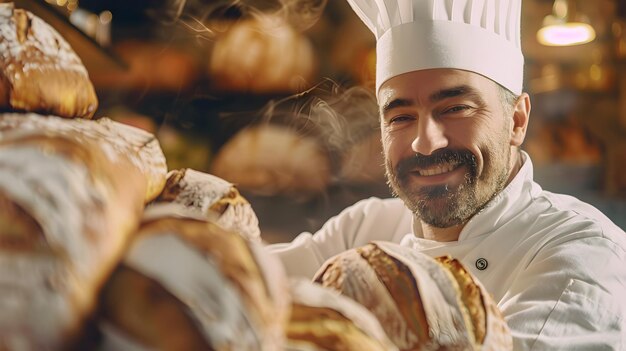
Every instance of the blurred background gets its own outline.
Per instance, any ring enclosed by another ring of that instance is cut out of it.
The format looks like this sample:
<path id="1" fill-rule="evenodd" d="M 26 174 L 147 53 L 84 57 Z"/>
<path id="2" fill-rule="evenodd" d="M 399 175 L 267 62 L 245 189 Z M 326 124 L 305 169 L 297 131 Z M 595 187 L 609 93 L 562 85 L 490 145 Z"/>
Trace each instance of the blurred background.
<path id="1" fill-rule="evenodd" d="M 373 94 L 375 58 L 373 36 L 355 16 L 345 1 L 331 0 L 21 0 L 15 5 L 30 9 L 62 33 L 86 64 L 100 101 L 97 117 L 104 116 L 154 132 L 162 144 L 170 169 L 189 168 L 209 172 L 235 183 L 257 211 L 265 240 L 272 242 L 289 240 L 302 231 L 316 231 L 326 219 L 358 200 L 371 196 L 389 196 L 383 173 L 376 106 Z M 626 228 L 626 146 L 626 0 L 523 0 L 522 45 L 526 60 L 525 87 L 533 102 L 529 133 L 523 148 L 529 152 L 535 165 L 536 179 L 545 189 L 570 194 L 596 206 L 621 227 Z"/>

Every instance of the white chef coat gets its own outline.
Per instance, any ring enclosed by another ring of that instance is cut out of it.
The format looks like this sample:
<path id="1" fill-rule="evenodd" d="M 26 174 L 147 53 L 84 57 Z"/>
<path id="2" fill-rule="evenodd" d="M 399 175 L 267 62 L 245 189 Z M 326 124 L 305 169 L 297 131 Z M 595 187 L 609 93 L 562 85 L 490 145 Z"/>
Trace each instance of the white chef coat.
<path id="1" fill-rule="evenodd" d="M 415 249 L 432 256 L 449 255 L 462 261 L 495 298 L 513 334 L 515 350 L 626 350 L 626 234 L 595 208 L 570 196 L 551 193 L 543 190 L 533 179 L 533 166 L 527 154 L 523 152 L 524 164 L 510 184 L 481 212 L 473 217 L 461 231 L 457 242 L 440 242 L 424 239 L 419 224 L 413 224 L 413 216 L 400 199 L 384 199 L 370 198 L 357 203 L 330 220 L 316 234 L 302 233 L 290 243 L 269 245 L 270 250 L 281 258 L 289 275 L 311 277 L 325 260 L 345 250 L 363 245 L 374 240 L 392 241 Z"/>

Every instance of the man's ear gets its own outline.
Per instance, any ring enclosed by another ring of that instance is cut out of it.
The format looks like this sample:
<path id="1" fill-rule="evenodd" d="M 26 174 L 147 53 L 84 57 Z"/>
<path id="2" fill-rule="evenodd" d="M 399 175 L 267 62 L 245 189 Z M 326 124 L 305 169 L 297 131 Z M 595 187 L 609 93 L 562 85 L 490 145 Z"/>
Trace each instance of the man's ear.
<path id="1" fill-rule="evenodd" d="M 522 93 L 517 100 L 514 107 L 513 114 L 513 122 L 511 132 L 510 145 L 519 147 L 524 142 L 525 137 L 530 116 L 531 107 L 530 96 L 526 93 Z"/>

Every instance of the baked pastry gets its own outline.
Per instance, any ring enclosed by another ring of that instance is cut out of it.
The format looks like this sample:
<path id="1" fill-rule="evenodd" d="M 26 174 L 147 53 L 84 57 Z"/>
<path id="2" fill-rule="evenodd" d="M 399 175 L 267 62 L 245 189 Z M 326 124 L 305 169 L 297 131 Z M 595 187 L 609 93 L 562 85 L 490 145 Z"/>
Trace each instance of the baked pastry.
<path id="1" fill-rule="evenodd" d="M 50 26 L 41 19 L 26 10 L 14 8 L 13 3 L 0 3 L 0 110 L 33 112 L 56 115 L 67 118 L 91 118 L 97 109 L 98 103 L 94 89 L 85 67 L 67 42 Z"/>
<path id="2" fill-rule="evenodd" d="M 169 171 L 164 189 L 155 201 L 156 203 L 169 202 L 183 205 L 192 212 L 212 220 L 222 228 L 238 233 L 251 240 L 260 241 L 260 232 L 258 219 L 249 202 L 242 196 L 234 185 L 216 176 L 190 169 Z"/>
<path id="3" fill-rule="evenodd" d="M 495 303 L 481 284 L 457 261 L 448 257 L 436 259 L 396 244 L 375 241 L 363 247 L 351 250 L 331 258 L 317 273 L 314 280 L 334 289 L 362 304 L 376 316 L 392 341 L 402 350 L 512 350 L 512 337 Z"/>
<path id="4" fill-rule="evenodd" d="M 236 184 L 241 189 L 263 195 L 285 195 L 307 197 L 324 192 L 330 183 L 331 173 L 331 167 L 328 155 L 314 138 L 307 137 L 290 128 L 269 124 L 242 129 L 219 150 L 212 164 L 211 173 Z"/>
<path id="5" fill-rule="evenodd" d="M 312 80 L 314 76 L 316 61 L 312 46 L 307 36 L 295 29 L 293 25 L 284 20 L 286 12 L 280 11 L 279 15 L 265 12 L 263 16 L 256 16 L 231 22 L 226 30 L 220 30 L 216 38 L 209 61 L 208 70 L 211 80 L 219 91 L 248 92 L 259 94 L 294 92 L 301 92 L 304 83 Z M 300 6 L 296 12 L 306 13 L 311 16 L 310 10 Z M 243 55 L 239 49 L 243 47 L 251 48 Z M 299 20 L 296 25 L 302 25 L 305 21 Z"/>
<path id="6" fill-rule="evenodd" d="M 147 178 L 126 154 L 131 146 L 115 147 L 95 135 L 66 127 L 76 121 L 50 117 L 46 124 L 23 123 L 33 116 L 0 115 L 0 201 L 0 316 L 0 350 L 55 350 L 68 348 L 78 334 L 85 319 L 94 310 L 98 290 L 118 262 L 130 234 L 136 230 L 144 206 Z M 14 120 L 21 121 L 13 128 L 6 128 Z M 120 145 L 128 141 L 118 140 Z"/>
<path id="7" fill-rule="evenodd" d="M 172 204 L 157 204 L 146 209 L 145 220 L 121 265 L 111 277 L 102 293 L 101 306 L 103 330 L 105 339 L 104 350 L 125 350 L 129 344 L 138 349 L 179 350 L 281 350 L 284 342 L 284 327 L 288 319 L 289 299 L 286 276 L 280 263 L 260 246 L 193 214 L 185 218 L 183 208 L 173 212 L 169 209 L 180 205 Z"/>
<path id="8" fill-rule="evenodd" d="M 79 119 L 68 120 L 52 116 L 45 117 L 32 113 L 23 114 L 13 113 L 0 114 L 0 140 L 9 140 L 16 136 L 23 137 L 28 134 L 37 135 L 49 133 L 61 135 L 67 138 L 86 140 L 99 144 L 99 147 L 111 157 L 124 159 L 131 163 L 131 167 L 141 173 L 145 180 L 145 193 L 144 198 L 146 203 L 156 198 L 163 188 L 166 180 L 167 168 L 165 157 L 155 136 L 143 130 L 113 121 L 107 118 L 102 118 L 95 121 Z"/>
<path id="9" fill-rule="evenodd" d="M 290 319 L 287 329 L 287 351 L 317 351 L 328 350 L 361 351 L 365 350 L 372 351 L 389 351 L 398 350 L 388 338 L 376 318 L 363 306 L 348 298 L 339 294 L 335 291 L 305 280 L 292 280 L 291 285 L 292 306 Z"/>

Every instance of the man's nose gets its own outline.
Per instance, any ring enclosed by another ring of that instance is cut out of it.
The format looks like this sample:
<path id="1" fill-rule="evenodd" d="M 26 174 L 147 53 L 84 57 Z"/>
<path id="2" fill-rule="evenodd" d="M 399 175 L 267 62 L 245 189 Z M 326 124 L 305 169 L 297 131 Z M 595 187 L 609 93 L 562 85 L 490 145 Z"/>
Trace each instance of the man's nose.
<path id="1" fill-rule="evenodd" d="M 448 140 L 445 134 L 444 126 L 435 120 L 430 116 L 419 117 L 417 125 L 417 133 L 412 143 L 412 148 L 414 152 L 424 155 L 429 155 L 437 150 L 448 146 Z"/>

